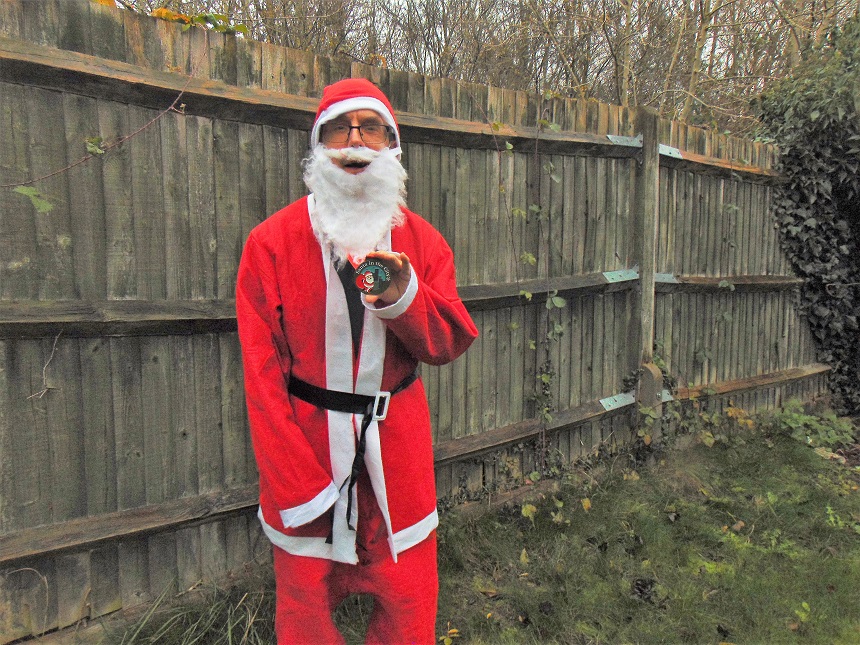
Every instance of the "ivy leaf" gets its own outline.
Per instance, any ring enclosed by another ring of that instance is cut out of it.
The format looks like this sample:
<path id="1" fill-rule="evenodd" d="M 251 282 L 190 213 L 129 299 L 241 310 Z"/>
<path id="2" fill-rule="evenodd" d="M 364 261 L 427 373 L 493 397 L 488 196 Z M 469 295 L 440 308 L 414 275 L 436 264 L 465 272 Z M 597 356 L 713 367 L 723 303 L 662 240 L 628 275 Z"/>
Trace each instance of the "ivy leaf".
<path id="1" fill-rule="evenodd" d="M 531 521 L 534 526 L 534 519 L 537 513 L 537 507 L 532 504 L 528 503 L 523 505 L 521 511 L 522 515 Z"/>
<path id="2" fill-rule="evenodd" d="M 96 155 L 102 155 L 106 153 L 103 147 L 103 141 L 101 137 L 90 137 L 85 140 L 86 144 L 86 149 L 89 154 Z"/>
<path id="3" fill-rule="evenodd" d="M 560 309 L 566 307 L 566 300 L 559 296 L 553 296 L 547 300 L 547 309 L 557 308 Z"/>
<path id="4" fill-rule="evenodd" d="M 44 214 L 50 212 L 53 208 L 53 204 L 41 193 L 35 188 L 28 186 L 18 186 L 13 191 L 29 198 L 32 204 L 39 214 Z"/>
<path id="5" fill-rule="evenodd" d="M 521 290 L 520 292 L 520 296 L 525 297 L 526 301 L 531 301 L 533 294 L 530 292 L 525 290 Z"/>
<path id="6" fill-rule="evenodd" d="M 727 280 L 723 280 L 719 282 L 718 287 L 721 288 L 728 288 L 731 292 L 735 291 L 736 288 L 734 284 Z"/>

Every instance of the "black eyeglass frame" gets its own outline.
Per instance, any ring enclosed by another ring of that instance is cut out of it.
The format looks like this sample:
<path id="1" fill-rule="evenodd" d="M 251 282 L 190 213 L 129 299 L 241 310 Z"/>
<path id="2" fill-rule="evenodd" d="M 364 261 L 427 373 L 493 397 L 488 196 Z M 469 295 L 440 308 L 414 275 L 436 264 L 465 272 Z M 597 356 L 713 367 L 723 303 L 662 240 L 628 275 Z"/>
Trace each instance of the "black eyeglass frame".
<path id="1" fill-rule="evenodd" d="M 353 129 L 357 129 L 362 142 L 376 144 L 388 141 L 390 142 L 393 135 L 393 128 L 387 124 L 377 123 L 367 123 L 359 125 L 348 125 L 344 123 L 326 123 L 321 126 L 320 140 L 324 143 L 334 143 L 339 144 L 348 142 Z M 368 126 L 384 128 L 385 135 L 378 141 L 366 141 L 365 134 L 362 129 Z M 336 127 L 347 128 L 346 135 L 343 139 L 334 141 L 327 137 L 327 133 L 330 127 Z"/>

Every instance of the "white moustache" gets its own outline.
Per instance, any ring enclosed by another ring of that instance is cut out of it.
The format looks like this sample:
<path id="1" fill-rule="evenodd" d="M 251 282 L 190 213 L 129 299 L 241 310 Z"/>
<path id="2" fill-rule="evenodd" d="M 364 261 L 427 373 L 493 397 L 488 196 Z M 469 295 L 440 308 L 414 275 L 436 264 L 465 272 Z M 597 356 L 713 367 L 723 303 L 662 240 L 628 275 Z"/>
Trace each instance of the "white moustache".
<path id="1" fill-rule="evenodd" d="M 348 147 L 340 149 L 323 148 L 324 154 L 331 159 L 336 161 L 355 162 L 363 162 L 370 163 L 380 156 L 380 152 L 367 147 Z"/>

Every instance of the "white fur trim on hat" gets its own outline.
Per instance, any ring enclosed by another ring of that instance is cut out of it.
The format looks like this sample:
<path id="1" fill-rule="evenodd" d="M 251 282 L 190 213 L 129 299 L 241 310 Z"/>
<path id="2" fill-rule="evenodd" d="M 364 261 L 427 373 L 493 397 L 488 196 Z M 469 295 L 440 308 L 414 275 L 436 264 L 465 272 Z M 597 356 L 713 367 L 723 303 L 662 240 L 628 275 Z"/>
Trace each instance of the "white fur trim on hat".
<path id="1" fill-rule="evenodd" d="M 393 130 L 395 135 L 396 150 L 399 154 L 400 142 L 399 131 L 394 117 L 384 103 L 373 97 L 355 97 L 334 103 L 321 112 L 314 124 L 311 132 L 310 143 L 312 149 L 320 142 L 320 131 L 322 125 L 348 112 L 365 109 L 373 110 L 378 113 Z"/>

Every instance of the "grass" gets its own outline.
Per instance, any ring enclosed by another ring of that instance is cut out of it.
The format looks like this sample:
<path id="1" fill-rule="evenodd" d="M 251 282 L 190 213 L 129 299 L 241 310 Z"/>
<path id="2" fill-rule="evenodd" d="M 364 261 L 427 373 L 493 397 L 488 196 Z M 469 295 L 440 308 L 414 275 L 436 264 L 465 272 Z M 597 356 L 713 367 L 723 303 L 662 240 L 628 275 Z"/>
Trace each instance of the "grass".
<path id="1" fill-rule="evenodd" d="M 696 430 L 695 439 L 664 453 L 651 467 L 635 466 L 627 457 L 604 463 L 599 472 L 567 474 L 544 498 L 476 512 L 452 511 L 444 514 L 440 531 L 440 592 L 438 633 L 442 642 L 483 644 L 696 643 L 860 643 L 860 466 L 838 463 L 821 437 L 832 436 L 835 421 L 809 417 L 796 409 L 758 420 L 754 429 L 744 416 L 711 418 L 709 428 Z M 273 591 L 262 583 L 253 590 L 212 591 L 204 602 L 151 612 L 126 634 L 121 643 L 272 643 Z M 350 643 L 361 643 L 371 603 L 367 598 L 351 598 L 337 611 L 336 620 Z"/>

